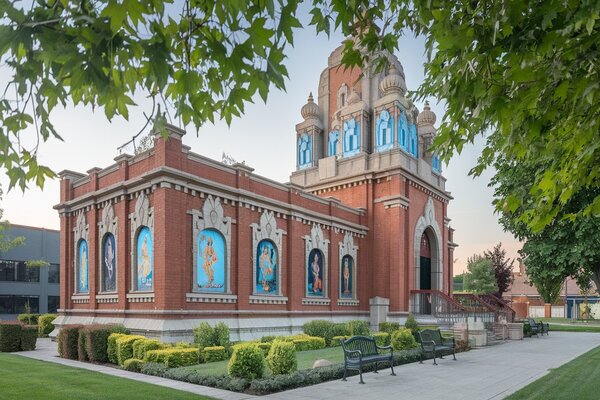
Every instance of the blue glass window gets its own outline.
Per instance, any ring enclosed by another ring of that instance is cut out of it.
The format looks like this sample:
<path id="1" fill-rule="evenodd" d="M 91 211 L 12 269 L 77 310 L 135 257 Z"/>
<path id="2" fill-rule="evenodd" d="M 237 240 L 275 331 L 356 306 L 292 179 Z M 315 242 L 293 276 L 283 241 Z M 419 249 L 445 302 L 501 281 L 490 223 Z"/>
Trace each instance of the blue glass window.
<path id="1" fill-rule="evenodd" d="M 393 131 L 394 121 L 392 117 L 387 110 L 383 110 L 379 116 L 376 126 L 376 151 L 382 151 L 390 149 L 393 147 Z"/>
<path id="2" fill-rule="evenodd" d="M 441 162 L 439 158 L 436 154 L 433 154 L 432 159 L 432 168 L 434 172 L 441 173 Z"/>
<path id="3" fill-rule="evenodd" d="M 337 154 L 337 149 L 339 138 L 339 131 L 335 130 L 329 132 L 328 145 L 328 156 L 332 156 Z"/>
<path id="4" fill-rule="evenodd" d="M 359 153 L 360 149 L 360 125 L 353 119 L 350 120 L 346 121 L 345 120 L 343 129 L 344 135 L 344 141 L 343 152 L 344 157 L 351 156 Z"/>
<path id="5" fill-rule="evenodd" d="M 312 141 L 311 136 L 305 133 L 300 136 L 298 143 L 298 163 L 300 168 L 306 168 L 312 165 Z"/>
<path id="6" fill-rule="evenodd" d="M 409 150 L 408 145 L 408 124 L 407 119 L 405 114 L 401 110 L 400 115 L 398 122 L 398 140 L 400 147 L 407 151 Z"/>
<path id="7" fill-rule="evenodd" d="M 409 128 L 410 138 L 409 147 L 409 151 L 414 157 L 418 157 L 418 142 L 416 126 L 413 122 Z"/>

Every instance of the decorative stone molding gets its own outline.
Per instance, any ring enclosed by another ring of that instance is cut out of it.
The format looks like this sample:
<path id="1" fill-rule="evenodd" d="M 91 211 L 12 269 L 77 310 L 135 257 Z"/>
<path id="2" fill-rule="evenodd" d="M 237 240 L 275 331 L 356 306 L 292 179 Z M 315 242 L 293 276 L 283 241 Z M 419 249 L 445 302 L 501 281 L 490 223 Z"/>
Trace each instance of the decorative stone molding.
<path id="1" fill-rule="evenodd" d="M 88 295 L 75 295 L 71 296 L 71 299 L 74 304 L 89 304 L 90 300 L 90 296 Z"/>
<path id="2" fill-rule="evenodd" d="M 131 230 L 131 281 L 131 286 L 130 290 L 134 292 L 136 291 L 137 277 L 137 246 L 136 239 L 139 229 L 145 226 L 148 227 L 151 233 L 153 244 L 155 239 L 154 230 L 154 220 L 153 207 L 150 207 L 150 202 L 144 191 L 141 191 L 137 199 L 134 212 L 129 215 Z M 154 278 L 154 264 L 153 266 L 153 280 Z M 153 289 L 154 287 L 154 279 L 153 281 Z"/>
<path id="3" fill-rule="evenodd" d="M 343 268 L 343 258 L 347 255 L 351 257 L 354 263 L 353 267 L 352 276 L 352 298 L 341 298 L 342 288 L 342 280 L 340 280 L 338 291 L 338 306 L 341 302 L 358 301 L 357 290 L 357 279 L 358 265 L 357 258 L 358 246 L 354 245 L 352 234 L 346 233 L 342 242 L 339 243 L 339 266 L 338 273 L 341 279 L 341 272 Z"/>
<path id="4" fill-rule="evenodd" d="M 129 293 L 127 294 L 127 298 L 128 302 L 133 303 L 153 303 L 155 297 L 154 293 L 149 293 L 142 292 L 140 293 Z"/>
<path id="5" fill-rule="evenodd" d="M 115 293 L 118 289 L 118 279 L 115 280 L 115 288 L 111 291 L 104 291 L 104 273 L 102 265 L 103 255 L 103 244 L 105 235 L 109 233 L 113 235 L 115 243 L 114 274 L 117 275 L 118 269 L 118 253 L 117 249 L 118 243 L 118 219 L 115 215 L 113 204 L 108 204 L 103 208 L 101 220 L 98 223 L 99 240 L 98 241 L 98 275 L 100 278 L 100 293 Z"/>
<path id="6" fill-rule="evenodd" d="M 337 301 L 337 305 L 340 306 L 359 306 L 359 300 L 347 299 L 338 299 Z"/>
<path id="7" fill-rule="evenodd" d="M 273 242 L 277 250 L 277 259 L 278 263 L 277 270 L 277 296 L 282 296 L 282 283 L 281 279 L 282 273 L 282 239 L 284 232 L 282 229 L 278 229 L 276 220 L 273 211 L 265 211 L 261 215 L 259 224 L 255 223 L 251 224 L 252 232 L 252 248 L 253 252 L 252 257 L 253 273 L 252 277 L 253 285 L 253 296 L 251 296 L 251 304 L 284 304 L 288 301 L 286 297 L 284 303 L 266 303 L 258 302 L 252 303 L 252 297 L 256 296 L 257 297 L 262 298 L 262 296 L 272 297 L 274 295 L 258 295 L 256 286 L 257 266 L 258 259 L 257 258 L 258 244 L 263 240 L 267 239 Z"/>
<path id="8" fill-rule="evenodd" d="M 436 219 L 432 197 L 430 196 L 427 201 L 425 206 L 423 215 L 419 217 L 415 227 L 414 244 L 414 252 L 415 280 L 414 284 L 415 289 L 421 289 L 420 274 L 420 246 L 422 234 L 426 233 L 430 243 L 432 252 L 431 257 L 431 273 L 436 275 L 436 279 L 432 279 L 432 289 L 443 290 L 443 269 L 442 250 L 441 246 L 442 240 L 442 233 Z"/>
<path id="9" fill-rule="evenodd" d="M 328 298 L 323 298 L 316 297 L 312 298 L 303 298 L 302 301 L 302 305 L 317 305 L 321 306 L 323 305 L 327 306 L 331 304 L 331 300 Z"/>
<path id="10" fill-rule="evenodd" d="M 278 296 L 256 295 L 252 295 L 250 296 L 249 297 L 249 303 L 252 304 L 287 304 L 288 298 L 283 296 Z"/>
<path id="11" fill-rule="evenodd" d="M 120 297 L 116 294 L 99 294 L 97 295 L 96 296 L 96 302 L 99 303 L 118 303 Z"/>
<path id="12" fill-rule="evenodd" d="M 201 290 L 198 285 L 198 260 L 199 252 L 198 237 L 199 233 L 205 229 L 213 229 L 219 232 L 223 236 L 225 243 L 225 258 L 224 267 L 225 294 L 231 294 L 230 275 L 231 255 L 231 231 L 232 217 L 224 217 L 224 211 L 219 197 L 215 197 L 208 195 L 203 205 L 202 211 L 196 210 L 191 211 L 193 222 L 193 235 L 192 239 L 193 247 L 193 279 L 192 292 L 201 292 Z"/>
<path id="13" fill-rule="evenodd" d="M 237 303 L 237 295 L 230 294 L 208 293 L 186 293 L 186 302 L 214 303 Z"/>
<path id="14" fill-rule="evenodd" d="M 329 253 L 329 241 L 324 238 L 321 226 L 317 224 L 313 224 L 310 236 L 306 235 L 303 238 L 305 242 L 305 263 L 304 267 L 305 271 L 305 297 L 308 298 L 323 301 L 324 299 L 328 299 L 329 295 L 328 288 L 328 280 L 329 272 L 328 267 Z M 322 253 L 322 264 L 323 268 L 322 275 L 322 296 L 309 296 L 308 287 L 311 261 L 309 258 L 311 251 L 316 249 Z M 315 302 L 305 302 L 303 298 L 303 304 L 315 304 Z"/>
<path id="15" fill-rule="evenodd" d="M 79 252 L 79 244 L 80 240 L 84 240 L 88 246 L 88 292 L 80 292 L 83 294 L 89 293 L 89 225 L 86 221 L 85 213 L 82 209 L 78 214 L 75 228 L 74 229 L 74 256 L 73 260 L 74 282 L 74 289 L 73 293 L 76 295 L 80 293 L 78 290 L 79 274 L 78 268 Z M 88 297 L 88 304 L 89 302 L 89 295 Z"/>

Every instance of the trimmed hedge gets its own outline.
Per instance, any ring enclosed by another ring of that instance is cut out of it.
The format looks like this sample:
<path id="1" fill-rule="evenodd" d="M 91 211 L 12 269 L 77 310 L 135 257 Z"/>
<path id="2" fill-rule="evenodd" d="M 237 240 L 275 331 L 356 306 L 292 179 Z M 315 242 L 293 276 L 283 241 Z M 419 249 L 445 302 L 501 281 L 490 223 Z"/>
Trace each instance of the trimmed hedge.
<path id="1" fill-rule="evenodd" d="M 268 354 L 271 348 L 273 342 L 260 342 L 262 343 L 257 343 L 258 347 L 262 350 L 264 356 L 266 357 Z"/>
<path id="2" fill-rule="evenodd" d="M 278 336 L 269 335 L 261 337 L 260 342 L 265 343 L 270 343 L 274 341 L 277 337 Z"/>
<path id="3" fill-rule="evenodd" d="M 304 333 L 310 336 L 323 338 L 327 346 L 329 346 L 334 335 L 334 323 L 326 320 L 314 320 L 304 324 L 303 329 Z"/>
<path id="4" fill-rule="evenodd" d="M 347 336 L 370 336 L 370 326 L 368 321 L 358 320 L 351 320 L 346 323 L 348 331 Z"/>
<path id="5" fill-rule="evenodd" d="M 57 318 L 57 314 L 44 314 L 39 316 L 38 321 L 38 333 L 39 337 L 47 337 L 54 329 L 54 325 L 51 323 Z"/>
<path id="6" fill-rule="evenodd" d="M 409 329 L 413 335 L 416 341 L 419 337 L 418 333 L 420 329 L 419 328 L 418 324 L 413 314 L 411 313 L 410 312 L 405 323 L 405 328 Z"/>
<path id="7" fill-rule="evenodd" d="M 389 333 L 383 332 L 377 332 L 372 334 L 372 337 L 375 339 L 377 346 L 383 347 L 384 346 L 389 346 L 391 341 L 391 336 Z"/>
<path id="8" fill-rule="evenodd" d="M 333 327 L 333 336 L 350 336 L 350 332 L 346 323 L 335 323 Z"/>
<path id="9" fill-rule="evenodd" d="M 305 337 L 300 337 L 296 339 L 293 339 L 293 343 L 295 346 L 296 351 L 300 351 L 315 350 L 322 349 L 326 347 L 325 339 L 318 337 L 307 336 Z"/>
<path id="10" fill-rule="evenodd" d="M 132 358 L 125 360 L 124 367 L 127 371 L 136 372 L 141 372 L 141 369 L 145 362 L 144 360 L 133 358 Z"/>
<path id="11" fill-rule="evenodd" d="M 244 343 L 234 346 L 233 353 L 228 365 L 228 372 L 230 376 L 250 380 L 262 378 L 264 374 L 265 360 L 262 352 L 256 343 Z"/>
<path id="12" fill-rule="evenodd" d="M 221 346 L 227 349 L 230 347 L 230 329 L 225 323 L 221 322 L 212 327 L 206 322 L 202 322 L 198 327 L 194 329 L 194 341 L 200 350 L 206 347 L 210 347 Z"/>
<path id="13" fill-rule="evenodd" d="M 167 348 L 169 349 L 155 350 L 151 350 L 146 353 L 145 357 L 145 361 L 165 364 L 169 368 L 174 368 L 198 364 L 199 356 L 199 350 L 196 348 Z"/>
<path id="14" fill-rule="evenodd" d="M 133 358 L 143 360 L 147 352 L 151 350 L 156 350 L 165 349 L 166 345 L 157 340 L 153 339 L 145 339 L 134 342 L 133 347 Z"/>
<path id="15" fill-rule="evenodd" d="M 145 337 L 140 335 L 125 335 L 120 337 L 116 340 L 117 350 L 117 355 L 118 365 L 123 366 L 124 362 L 128 359 L 133 357 L 133 345 L 136 341 L 145 339 Z"/>
<path id="16" fill-rule="evenodd" d="M 105 363 L 109 361 L 108 352 L 108 339 L 110 335 L 116 331 L 122 331 L 126 328 L 120 325 L 95 324 L 86 326 L 81 330 L 84 332 L 86 345 L 86 351 L 89 361 L 97 363 Z"/>
<path id="17" fill-rule="evenodd" d="M 15 352 L 21 350 L 21 334 L 22 326 L 20 322 L 16 321 L 0 321 L 0 352 Z"/>
<path id="18" fill-rule="evenodd" d="M 334 336 L 332 340 L 332 342 L 331 346 L 334 347 L 341 346 L 341 342 L 340 341 L 341 339 L 346 340 L 350 338 L 350 336 Z"/>
<path id="19" fill-rule="evenodd" d="M 40 314 L 34 313 L 23 313 L 25 314 L 20 314 L 17 316 L 17 320 L 21 322 L 22 324 L 27 325 L 38 325 L 38 320 L 40 316 Z"/>
<path id="20" fill-rule="evenodd" d="M 226 348 L 222 346 L 214 346 L 212 347 L 206 347 L 202 350 L 204 362 L 208 363 L 220 361 L 227 360 L 228 356 L 228 353 Z"/>
<path id="21" fill-rule="evenodd" d="M 61 328 L 58 337 L 58 345 L 59 355 L 63 358 L 78 360 L 78 343 L 79 331 L 82 327 L 82 325 L 66 325 Z"/>
<path id="22" fill-rule="evenodd" d="M 269 367 L 274 375 L 278 375 L 285 374 L 289 374 L 297 370 L 297 361 L 295 344 L 282 341 L 274 341 L 266 359 Z M 324 344 L 324 339 L 320 338 Z"/>
<path id="23" fill-rule="evenodd" d="M 147 375 L 162 377 L 164 377 L 164 375 L 169 369 L 166 365 L 162 363 L 150 362 L 144 360 L 145 362 L 141 367 L 141 372 Z"/>
<path id="24" fill-rule="evenodd" d="M 86 342 L 86 336 L 84 331 L 85 327 L 82 327 L 78 332 L 78 340 L 77 344 L 78 354 L 78 360 L 83 362 L 88 361 L 87 349 L 85 348 L 87 347 Z"/>
<path id="25" fill-rule="evenodd" d="M 391 338 L 391 344 L 394 350 L 407 350 L 412 349 L 417 347 L 418 345 L 410 329 L 406 328 L 401 329 L 396 331 L 392 333 Z"/>
<path id="26" fill-rule="evenodd" d="M 28 351 L 35 350 L 38 334 L 38 327 L 35 325 L 25 325 L 21 327 L 20 349 L 24 351 Z"/>
<path id="27" fill-rule="evenodd" d="M 400 329 L 400 324 L 396 322 L 381 322 L 379 325 L 379 331 L 381 332 L 385 332 L 391 335 L 392 333 L 393 332 Z"/>
<path id="28" fill-rule="evenodd" d="M 107 355 L 109 362 L 113 363 L 114 364 L 118 364 L 118 359 L 117 346 L 116 341 L 120 338 L 125 336 L 128 334 L 120 333 L 113 333 L 111 334 L 110 334 L 107 340 Z"/>

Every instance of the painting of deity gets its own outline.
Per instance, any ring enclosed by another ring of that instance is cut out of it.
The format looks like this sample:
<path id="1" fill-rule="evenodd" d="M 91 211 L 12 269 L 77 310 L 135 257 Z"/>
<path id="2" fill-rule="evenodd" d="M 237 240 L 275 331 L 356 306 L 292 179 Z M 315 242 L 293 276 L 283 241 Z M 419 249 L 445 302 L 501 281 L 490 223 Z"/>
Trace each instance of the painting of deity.
<path id="1" fill-rule="evenodd" d="M 102 273 L 103 279 L 102 286 L 102 290 L 106 292 L 112 292 L 116 291 L 116 264 L 115 239 L 113 234 L 106 234 L 103 242 L 102 257 Z"/>
<path id="2" fill-rule="evenodd" d="M 89 291 L 88 280 L 88 243 L 84 240 L 80 240 L 78 247 L 78 282 L 77 291 L 80 293 L 86 293 Z"/>
<path id="3" fill-rule="evenodd" d="M 198 238 L 197 282 L 199 290 L 211 292 L 225 292 L 225 242 L 223 236 L 217 231 L 213 229 L 204 229 L 199 233 Z"/>
<path id="4" fill-rule="evenodd" d="M 153 289 L 153 246 L 152 235 L 148 227 L 142 227 L 139 232 L 137 238 L 137 283 L 136 290 L 143 291 L 149 291 Z"/>
<path id="5" fill-rule="evenodd" d="M 323 257 L 322 252 L 314 248 L 309 254 L 307 269 L 307 274 L 308 278 L 307 283 L 308 284 L 307 293 L 308 296 L 314 296 L 321 297 L 324 295 L 323 282 Z"/>
<path id="6" fill-rule="evenodd" d="M 340 285 L 340 298 L 353 298 L 353 260 L 351 256 L 347 255 L 342 258 L 342 263 Z"/>
<path id="7" fill-rule="evenodd" d="M 277 281 L 278 255 L 275 246 L 273 242 L 269 240 L 262 240 L 257 247 L 256 286 L 256 294 L 278 294 Z"/>

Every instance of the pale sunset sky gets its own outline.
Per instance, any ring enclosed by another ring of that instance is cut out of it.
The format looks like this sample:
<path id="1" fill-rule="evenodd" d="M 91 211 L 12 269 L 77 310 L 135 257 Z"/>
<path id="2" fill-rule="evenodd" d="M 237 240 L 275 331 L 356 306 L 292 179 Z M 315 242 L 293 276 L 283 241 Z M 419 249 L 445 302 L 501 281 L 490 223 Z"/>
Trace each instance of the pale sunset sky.
<path id="1" fill-rule="evenodd" d="M 195 152 L 220 161 L 224 152 L 254 168 L 256 173 L 281 182 L 287 182 L 296 164 L 295 141 L 295 124 L 303 121 L 299 110 L 306 102 L 309 92 L 316 96 L 320 72 L 327 66 L 327 58 L 344 38 L 338 33 L 328 38 L 323 35 L 316 36 L 312 27 L 297 31 L 294 48 L 289 48 L 285 62 L 288 69 L 287 92 L 272 90 L 265 105 L 258 96 L 255 103 L 247 106 L 245 115 L 233 121 L 229 128 L 224 122 L 202 126 L 197 136 L 195 127 L 189 126 L 183 140 Z M 84 173 L 94 167 L 108 167 L 118 154 L 117 148 L 139 131 L 145 122 L 143 112 L 149 113 L 152 107 L 143 96 L 137 96 L 138 107 L 130 111 L 130 121 L 118 117 L 109 122 L 102 111 L 70 106 L 53 111 L 52 119 L 59 134 L 64 138 L 64 142 L 52 140 L 40 146 L 39 162 L 49 166 L 57 172 L 67 169 Z M 492 170 L 475 180 L 467 175 L 475 163 L 484 142 L 481 138 L 474 145 L 466 146 L 461 155 L 455 155 L 443 169 L 443 175 L 447 178 L 446 189 L 455 198 L 450 203 L 448 211 L 452 227 L 456 230 L 454 239 L 459 245 L 455 252 L 455 274 L 464 271 L 468 257 L 489 249 L 501 241 L 510 258 L 516 258 L 521 245 L 510 233 L 503 232 L 491 204 L 493 190 L 487 187 Z M 8 192 L 8 179 L 3 169 L 0 173 L 0 183 L 5 191 L 0 207 L 4 209 L 4 217 L 12 223 L 55 229 L 59 228 L 58 214 L 52 207 L 59 202 L 59 180 L 48 181 L 42 190 L 32 185 L 23 193 L 18 188 Z M 415 90 L 423 80 L 424 39 L 411 37 L 402 38 L 397 55 L 404 68 L 408 90 Z M 437 114 L 438 126 L 444 114 L 444 105 L 430 98 L 431 108 Z M 5 87 L 10 78 L 9 70 L 0 68 L 0 84 Z M 34 131 L 30 130 L 23 135 L 23 140 L 31 142 L 36 139 Z M 417 107 L 422 111 L 423 104 L 416 101 Z M 133 154 L 132 147 L 125 152 Z"/>

